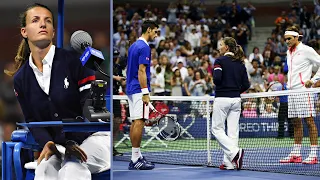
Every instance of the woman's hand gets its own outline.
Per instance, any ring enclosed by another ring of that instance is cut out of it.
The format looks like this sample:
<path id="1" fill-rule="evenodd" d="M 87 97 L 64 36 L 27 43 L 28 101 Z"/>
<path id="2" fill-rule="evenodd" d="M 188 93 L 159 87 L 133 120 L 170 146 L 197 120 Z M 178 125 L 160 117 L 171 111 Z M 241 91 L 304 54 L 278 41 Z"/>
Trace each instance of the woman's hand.
<path id="1" fill-rule="evenodd" d="M 61 154 L 60 153 L 56 147 L 54 142 L 50 141 L 46 143 L 38 159 L 37 160 L 37 164 L 41 164 L 40 163 L 45 157 L 45 160 L 48 160 L 52 155 L 56 155 L 59 158 L 61 158 Z"/>

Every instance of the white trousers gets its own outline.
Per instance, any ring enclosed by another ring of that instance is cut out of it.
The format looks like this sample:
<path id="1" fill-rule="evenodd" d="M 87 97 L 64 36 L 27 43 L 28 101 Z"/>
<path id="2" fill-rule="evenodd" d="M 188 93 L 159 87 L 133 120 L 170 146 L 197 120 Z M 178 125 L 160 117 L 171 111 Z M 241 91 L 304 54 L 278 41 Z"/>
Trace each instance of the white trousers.
<path id="1" fill-rule="evenodd" d="M 219 98 L 219 97 L 214 100 L 212 119 L 212 132 L 219 144 L 223 150 L 224 154 L 224 164 L 229 167 L 233 166 L 231 162 L 234 157 L 235 157 L 239 150 L 238 144 L 239 138 L 239 121 L 241 109 L 241 98 Z M 225 129 L 225 121 L 227 121 L 227 135 Z"/>
<path id="2" fill-rule="evenodd" d="M 93 134 L 83 141 L 80 147 L 87 155 L 87 162 L 82 163 L 78 160 L 69 160 L 67 161 L 59 159 L 56 155 L 51 156 L 47 161 L 44 158 L 41 162 L 37 167 L 35 171 L 35 180 L 91 180 L 91 173 L 98 173 L 110 169 L 111 160 L 110 156 L 111 150 L 110 145 L 111 141 L 110 132 L 98 132 Z"/>

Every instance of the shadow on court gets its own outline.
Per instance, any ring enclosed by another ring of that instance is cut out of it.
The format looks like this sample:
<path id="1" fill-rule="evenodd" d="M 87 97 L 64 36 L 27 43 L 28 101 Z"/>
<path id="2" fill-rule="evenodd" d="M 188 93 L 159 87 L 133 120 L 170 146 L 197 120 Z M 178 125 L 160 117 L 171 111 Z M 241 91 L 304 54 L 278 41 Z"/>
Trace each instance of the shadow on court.
<path id="1" fill-rule="evenodd" d="M 157 164 L 155 170 L 143 171 L 134 171 L 128 170 L 128 166 L 129 162 L 125 161 L 113 161 L 113 180 L 123 180 L 142 179 L 165 180 L 173 179 L 174 180 L 208 179 L 231 180 L 235 179 L 236 180 L 272 180 L 286 179 L 295 180 L 319 180 L 319 177 L 311 176 L 307 176 L 286 174 L 276 173 L 262 172 L 242 170 L 240 171 L 231 171 L 221 170 L 217 168 L 213 168 L 197 166 L 181 166 L 177 165 Z"/>

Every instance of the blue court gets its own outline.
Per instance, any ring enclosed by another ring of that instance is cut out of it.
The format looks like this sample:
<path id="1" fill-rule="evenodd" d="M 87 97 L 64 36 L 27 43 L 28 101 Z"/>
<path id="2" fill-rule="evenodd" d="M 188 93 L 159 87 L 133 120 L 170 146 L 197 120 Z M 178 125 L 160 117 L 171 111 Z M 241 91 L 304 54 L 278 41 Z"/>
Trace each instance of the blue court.
<path id="1" fill-rule="evenodd" d="M 295 175 L 289 174 L 274 173 L 251 171 L 245 170 L 237 171 L 233 171 L 221 170 L 217 168 L 198 166 L 186 166 L 178 165 L 156 164 L 155 170 L 143 171 L 131 171 L 127 169 L 129 163 L 124 161 L 113 161 L 113 180 L 124 180 L 141 179 L 164 180 L 174 179 L 175 180 L 201 179 L 205 179 L 210 180 L 210 179 L 229 180 L 234 180 L 232 179 L 241 180 L 278 180 L 282 179 L 299 180 L 318 180 L 320 177 L 310 176 Z M 319 165 L 318 168 L 319 171 Z"/>
<path id="2" fill-rule="evenodd" d="M 274 147 L 270 148 L 249 148 L 245 149 L 245 154 L 243 162 L 243 169 L 248 170 L 267 172 L 285 173 L 307 175 L 313 175 L 320 176 L 320 164 L 311 165 L 301 164 L 302 163 L 296 164 L 293 163 L 289 164 L 282 164 L 278 161 L 286 155 L 286 154 L 290 152 L 290 148 L 277 148 Z M 175 151 L 147 152 L 143 152 L 143 154 L 149 161 L 158 163 L 167 164 L 174 164 L 185 165 L 190 168 L 195 165 L 199 167 L 206 165 L 207 158 L 205 150 L 185 150 L 181 151 Z M 212 162 L 212 166 L 217 167 L 221 164 L 223 158 L 223 154 L 222 150 L 217 149 L 211 151 Z M 131 156 L 131 153 L 124 153 L 124 156 L 117 157 L 113 158 L 116 160 L 125 161 L 125 168 L 121 169 L 126 169 L 128 165 L 128 162 Z M 306 148 L 302 149 L 302 153 L 303 158 L 306 158 L 308 156 L 308 152 Z"/>

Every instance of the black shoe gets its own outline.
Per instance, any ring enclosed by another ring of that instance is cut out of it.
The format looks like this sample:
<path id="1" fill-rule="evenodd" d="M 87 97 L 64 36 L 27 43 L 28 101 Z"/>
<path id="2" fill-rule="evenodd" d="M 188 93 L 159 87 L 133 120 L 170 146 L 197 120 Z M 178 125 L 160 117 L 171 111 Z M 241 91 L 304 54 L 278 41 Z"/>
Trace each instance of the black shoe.
<path id="1" fill-rule="evenodd" d="M 242 149 L 240 149 L 237 154 L 232 161 L 232 162 L 236 164 L 236 169 L 238 170 L 242 169 L 243 162 L 244 150 Z"/>

